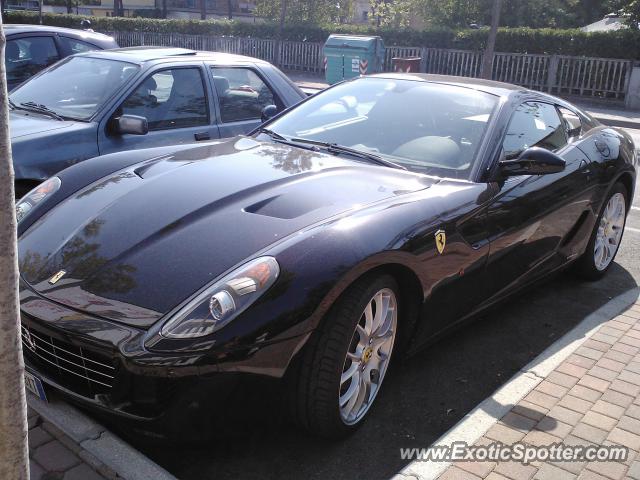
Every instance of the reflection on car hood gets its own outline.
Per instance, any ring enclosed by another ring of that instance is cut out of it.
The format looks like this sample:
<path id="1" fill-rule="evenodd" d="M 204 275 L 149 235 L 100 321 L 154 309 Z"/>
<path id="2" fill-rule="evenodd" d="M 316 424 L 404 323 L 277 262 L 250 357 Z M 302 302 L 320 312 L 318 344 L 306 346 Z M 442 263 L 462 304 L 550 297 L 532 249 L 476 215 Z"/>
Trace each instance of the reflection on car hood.
<path id="1" fill-rule="evenodd" d="M 26 231 L 19 241 L 21 275 L 37 292 L 63 304 L 132 325 L 149 326 L 165 313 L 231 267 L 286 236 L 329 217 L 392 196 L 427 188 L 434 180 L 419 175 L 274 143 L 262 143 L 242 137 L 224 142 L 198 147 L 146 162 L 104 178 L 62 202 Z M 62 270 L 67 272 L 53 285 L 49 279 Z"/>
<path id="2" fill-rule="evenodd" d="M 37 134 L 43 134 L 49 131 L 62 129 L 71 127 L 76 122 L 72 121 L 62 121 L 53 119 L 39 113 L 17 112 L 12 111 L 10 114 L 10 134 L 12 139 L 16 139 L 22 137 Z"/>

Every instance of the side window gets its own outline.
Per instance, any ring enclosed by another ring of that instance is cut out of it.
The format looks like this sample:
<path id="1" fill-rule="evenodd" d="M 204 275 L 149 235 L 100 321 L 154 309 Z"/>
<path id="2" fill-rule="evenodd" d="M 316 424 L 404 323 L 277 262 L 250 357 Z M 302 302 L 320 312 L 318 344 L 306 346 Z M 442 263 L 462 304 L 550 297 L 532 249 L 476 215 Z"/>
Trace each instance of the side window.
<path id="1" fill-rule="evenodd" d="M 577 114 L 572 111 L 562 107 L 558 109 L 562 117 L 565 122 L 568 134 L 572 137 L 580 135 L 582 128 L 582 123 L 580 118 Z"/>
<path id="2" fill-rule="evenodd" d="M 567 135 L 565 127 L 555 107 L 549 104 L 538 102 L 526 102 L 517 108 L 510 121 L 503 145 L 506 159 L 516 158 L 525 149 L 536 146 L 553 151 L 567 145 Z"/>
<path id="3" fill-rule="evenodd" d="M 260 119 L 263 108 L 268 105 L 279 105 L 275 95 L 271 90 L 253 70 L 246 68 L 230 68 L 212 67 L 214 83 L 220 104 L 221 119 L 223 123 Z"/>
<path id="4" fill-rule="evenodd" d="M 18 39 L 8 40 L 6 45 L 5 60 L 7 75 L 7 79 L 10 86 L 19 84 L 31 76 L 48 66 L 54 63 L 60 58 L 52 37 L 24 37 Z"/>
<path id="5" fill-rule="evenodd" d="M 60 36 L 59 39 L 65 46 L 71 54 L 81 53 L 89 51 L 100 50 L 100 48 L 94 45 L 80 40 L 62 36 Z"/>
<path id="6" fill-rule="evenodd" d="M 209 119 L 207 101 L 201 70 L 197 68 L 178 68 L 159 71 L 146 78 L 121 106 L 119 114 L 126 114 L 142 116 L 148 119 L 149 130 L 159 130 L 209 125 Z"/>

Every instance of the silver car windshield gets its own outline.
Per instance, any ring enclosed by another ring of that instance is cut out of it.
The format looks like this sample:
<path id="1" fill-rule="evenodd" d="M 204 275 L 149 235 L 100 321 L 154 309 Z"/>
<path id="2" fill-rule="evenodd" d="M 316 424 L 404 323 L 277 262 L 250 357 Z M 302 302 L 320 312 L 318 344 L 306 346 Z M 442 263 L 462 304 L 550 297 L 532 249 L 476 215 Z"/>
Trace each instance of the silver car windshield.
<path id="1" fill-rule="evenodd" d="M 379 78 L 364 78 L 338 85 L 313 97 L 269 125 L 268 129 L 290 140 L 298 139 L 340 145 L 379 156 L 411 170 L 439 176 L 467 179 L 499 98 L 494 95 L 463 87 L 422 81 Z"/>
<path id="2" fill-rule="evenodd" d="M 60 117 L 78 120 L 89 120 L 113 94 L 140 69 L 137 65 L 125 62 L 81 56 L 69 58 L 60 62 L 44 73 L 31 79 L 16 89 L 10 96 L 11 103 L 17 108 L 25 107 L 38 108 L 52 112 Z"/>

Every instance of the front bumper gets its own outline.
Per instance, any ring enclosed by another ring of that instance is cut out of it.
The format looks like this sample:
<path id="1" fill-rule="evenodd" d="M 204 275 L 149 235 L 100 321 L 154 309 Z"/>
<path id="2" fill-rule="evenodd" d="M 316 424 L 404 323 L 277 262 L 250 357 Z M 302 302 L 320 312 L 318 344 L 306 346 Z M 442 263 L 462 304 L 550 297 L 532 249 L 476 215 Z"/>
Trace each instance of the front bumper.
<path id="1" fill-rule="evenodd" d="M 203 433 L 225 420 L 226 424 L 240 397 L 260 398 L 260 393 L 255 391 L 283 376 L 291 359 L 309 335 L 286 336 L 277 341 L 259 345 L 234 346 L 233 353 L 219 349 L 215 351 L 158 353 L 146 350 L 144 346 L 145 331 L 82 313 L 43 298 L 28 288 L 21 288 L 22 341 L 26 368 L 44 382 L 47 390 L 53 389 L 69 400 L 113 420 L 124 421 L 141 432 L 151 432 L 164 437 L 186 432 Z"/>

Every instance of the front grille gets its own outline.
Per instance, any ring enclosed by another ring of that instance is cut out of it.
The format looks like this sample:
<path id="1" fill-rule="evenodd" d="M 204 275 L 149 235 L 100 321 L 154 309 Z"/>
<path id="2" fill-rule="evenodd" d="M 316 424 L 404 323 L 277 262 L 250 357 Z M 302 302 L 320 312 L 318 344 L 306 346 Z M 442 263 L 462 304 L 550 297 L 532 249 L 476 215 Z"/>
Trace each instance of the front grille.
<path id="1" fill-rule="evenodd" d="M 106 393 L 112 388 L 116 371 L 114 365 L 105 357 L 85 348 L 65 342 L 33 329 L 22 324 L 22 343 L 26 353 L 36 360 L 39 368 L 66 387 L 88 396 L 98 393 Z"/>

